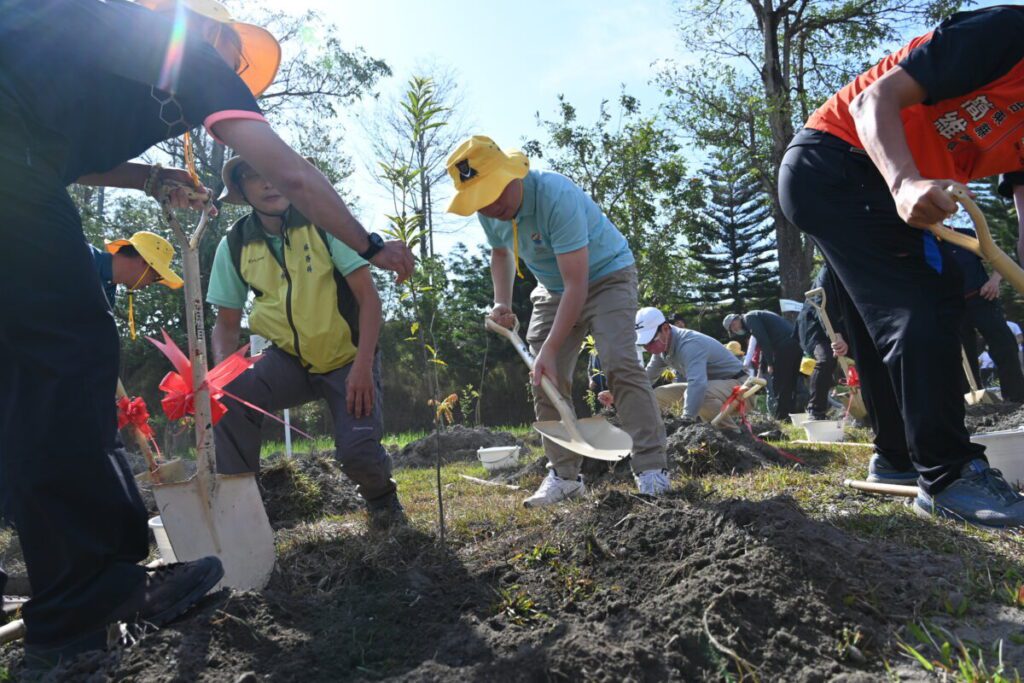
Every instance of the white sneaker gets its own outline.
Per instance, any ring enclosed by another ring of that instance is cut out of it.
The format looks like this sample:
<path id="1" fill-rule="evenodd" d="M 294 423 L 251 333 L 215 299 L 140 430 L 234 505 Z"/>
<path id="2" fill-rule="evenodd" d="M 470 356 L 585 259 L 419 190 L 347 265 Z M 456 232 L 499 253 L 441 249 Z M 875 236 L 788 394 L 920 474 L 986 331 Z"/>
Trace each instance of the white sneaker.
<path id="1" fill-rule="evenodd" d="M 553 469 L 548 474 L 534 494 L 524 501 L 524 506 L 530 508 L 552 505 L 568 499 L 580 496 L 585 492 L 582 475 L 575 480 L 564 479 L 558 476 Z"/>
<path id="2" fill-rule="evenodd" d="M 634 477 L 640 493 L 645 495 L 656 496 L 663 494 L 669 491 L 671 487 L 667 469 L 653 469 L 644 471 Z"/>

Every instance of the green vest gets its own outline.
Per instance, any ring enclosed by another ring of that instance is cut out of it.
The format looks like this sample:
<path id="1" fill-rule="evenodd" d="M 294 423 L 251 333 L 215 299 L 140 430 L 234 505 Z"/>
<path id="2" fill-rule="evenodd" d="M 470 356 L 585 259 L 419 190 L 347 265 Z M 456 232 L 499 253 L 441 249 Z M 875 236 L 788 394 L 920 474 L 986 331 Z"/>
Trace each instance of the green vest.
<path id="1" fill-rule="evenodd" d="M 324 233 L 292 207 L 285 218 L 281 261 L 267 242 L 264 231 L 254 212 L 239 220 L 228 230 L 227 239 L 232 259 L 240 277 L 256 294 L 249 318 L 250 330 L 270 340 L 277 347 L 297 357 L 311 373 L 325 373 L 346 366 L 355 359 L 358 341 L 358 305 L 346 281 L 335 268 Z"/>

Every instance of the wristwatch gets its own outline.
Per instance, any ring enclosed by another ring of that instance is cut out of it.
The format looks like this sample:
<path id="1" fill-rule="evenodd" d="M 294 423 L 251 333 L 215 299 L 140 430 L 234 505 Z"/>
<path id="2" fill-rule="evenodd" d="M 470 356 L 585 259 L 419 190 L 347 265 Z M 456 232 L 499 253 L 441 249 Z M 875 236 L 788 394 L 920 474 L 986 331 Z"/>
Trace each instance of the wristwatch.
<path id="1" fill-rule="evenodd" d="M 358 254 L 363 260 L 369 260 L 384 248 L 385 243 L 382 237 L 376 233 L 372 232 L 368 234 L 369 246 L 366 251 Z"/>

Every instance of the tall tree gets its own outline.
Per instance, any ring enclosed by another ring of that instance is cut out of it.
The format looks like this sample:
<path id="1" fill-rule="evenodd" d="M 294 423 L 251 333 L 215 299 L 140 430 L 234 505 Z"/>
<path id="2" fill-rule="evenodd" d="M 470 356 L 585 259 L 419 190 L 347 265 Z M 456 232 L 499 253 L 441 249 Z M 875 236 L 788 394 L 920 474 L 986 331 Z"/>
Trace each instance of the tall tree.
<path id="1" fill-rule="evenodd" d="M 374 164 L 384 164 L 392 168 L 406 168 L 417 173 L 413 179 L 414 191 L 409 194 L 407 210 L 418 217 L 425 236 L 420 243 L 420 258 L 434 257 L 434 205 L 437 199 L 435 188 L 446 181 L 447 172 L 445 162 L 459 140 L 465 137 L 465 124 L 459 113 L 461 102 L 453 75 L 439 70 L 437 75 L 413 75 L 399 99 L 381 105 L 379 115 L 367 119 L 365 126 L 371 144 Z M 377 172 L 376 177 L 388 190 L 393 190 L 394 184 L 386 173 Z"/>
<path id="2" fill-rule="evenodd" d="M 800 299 L 809 282 L 814 248 L 784 216 L 777 195 L 778 170 L 787 145 L 814 108 L 880 55 L 883 46 L 892 47 L 910 31 L 921 33 L 961 4 L 954 0 L 680 0 L 680 39 L 685 49 L 698 55 L 692 66 L 667 65 L 658 80 L 673 100 L 669 116 L 691 134 L 697 145 L 740 151 L 749 159 L 771 208 L 778 253 L 783 296 Z"/>
<path id="3" fill-rule="evenodd" d="M 696 219 L 695 211 L 702 203 L 702 183 L 687 174 L 683 154 L 674 134 L 665 128 L 656 116 L 643 114 L 639 100 L 622 92 L 613 111 L 607 101 L 602 102 L 595 123 L 588 125 L 578 121 L 576 108 L 560 95 L 558 117 L 551 120 L 537 119 L 548 136 L 547 142 L 531 141 L 524 146 L 528 155 L 535 158 L 545 157 L 550 167 L 573 180 L 590 195 L 627 239 L 635 257 L 640 275 L 640 297 L 643 302 L 656 305 L 683 299 L 695 266 L 684 250 L 684 232 Z"/>
<path id="4" fill-rule="evenodd" d="M 705 210 L 705 216 L 692 244 L 693 256 L 703 267 L 705 276 L 699 289 L 702 311 L 718 313 L 726 310 L 740 312 L 754 308 L 766 308 L 779 295 L 775 248 L 772 239 L 771 210 L 755 177 L 747 167 L 720 153 L 713 156 L 713 166 L 707 172 L 710 199 Z"/>

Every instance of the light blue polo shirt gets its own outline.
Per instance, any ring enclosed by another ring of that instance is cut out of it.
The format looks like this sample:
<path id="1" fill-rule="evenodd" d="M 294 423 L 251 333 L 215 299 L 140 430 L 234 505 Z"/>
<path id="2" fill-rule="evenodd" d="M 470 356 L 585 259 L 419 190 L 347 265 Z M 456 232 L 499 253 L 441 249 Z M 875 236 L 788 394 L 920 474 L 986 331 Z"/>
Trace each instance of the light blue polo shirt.
<path id="1" fill-rule="evenodd" d="M 557 255 L 575 251 L 585 246 L 589 247 L 589 282 L 593 281 L 633 264 L 635 260 L 626 240 L 587 193 L 563 175 L 554 172 L 530 171 L 523 180 L 523 202 L 517 215 L 519 255 L 540 283 L 551 292 L 562 292 L 565 286 L 556 259 Z M 512 223 L 488 218 L 478 213 L 478 217 L 491 247 L 513 250 Z"/>

